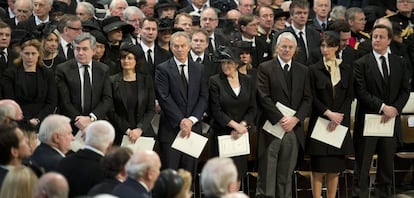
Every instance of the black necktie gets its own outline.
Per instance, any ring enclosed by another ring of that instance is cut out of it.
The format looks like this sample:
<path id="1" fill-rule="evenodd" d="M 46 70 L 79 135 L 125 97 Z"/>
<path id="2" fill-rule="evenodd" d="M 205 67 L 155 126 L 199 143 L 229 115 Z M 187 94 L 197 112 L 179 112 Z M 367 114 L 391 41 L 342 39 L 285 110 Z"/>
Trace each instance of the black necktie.
<path id="1" fill-rule="evenodd" d="M 201 56 L 200 58 L 199 56 L 196 60 L 196 62 L 201 64 L 202 62 Z"/>
<path id="2" fill-rule="evenodd" d="M 187 98 L 188 90 L 188 83 L 186 77 L 185 78 L 184 68 L 186 65 L 184 64 L 182 64 L 180 65 L 181 69 L 180 74 L 182 83 L 183 85 L 183 92 L 185 93 L 185 97 Z"/>
<path id="3" fill-rule="evenodd" d="M 85 114 L 89 114 L 90 112 L 91 107 L 92 91 L 90 76 L 89 71 L 88 72 L 89 65 L 83 65 L 84 67 L 84 74 L 83 91 L 83 99 L 84 103 L 83 108 Z"/>
<path id="4" fill-rule="evenodd" d="M 304 51 L 306 55 L 307 57 L 307 52 L 306 47 L 303 36 L 303 32 L 301 32 L 303 31 L 299 32 L 299 44 L 303 51 Z"/>
<path id="5" fill-rule="evenodd" d="M 148 63 L 153 64 L 152 55 L 151 57 L 152 50 L 150 49 L 148 49 L 147 54 L 147 59 Z"/>
<path id="6" fill-rule="evenodd" d="M 4 52 L 5 51 L 0 51 L 0 63 L 5 64 L 7 64 L 7 61 L 6 56 Z"/>
<path id="7" fill-rule="evenodd" d="M 216 48 L 215 49 L 214 41 L 212 37 L 209 37 L 209 48 L 210 52 L 214 52 Z"/>
<path id="8" fill-rule="evenodd" d="M 67 45 L 67 60 L 74 58 L 74 54 L 73 50 L 72 45 L 73 44 L 69 43 Z"/>
<path id="9" fill-rule="evenodd" d="M 322 30 L 323 31 L 327 30 L 326 29 L 326 24 L 324 23 L 321 24 Z"/>
<path id="10" fill-rule="evenodd" d="M 382 63 L 381 64 L 383 72 L 383 78 L 386 85 L 388 83 L 389 75 L 388 69 L 385 57 L 383 56 L 380 57 Z"/>

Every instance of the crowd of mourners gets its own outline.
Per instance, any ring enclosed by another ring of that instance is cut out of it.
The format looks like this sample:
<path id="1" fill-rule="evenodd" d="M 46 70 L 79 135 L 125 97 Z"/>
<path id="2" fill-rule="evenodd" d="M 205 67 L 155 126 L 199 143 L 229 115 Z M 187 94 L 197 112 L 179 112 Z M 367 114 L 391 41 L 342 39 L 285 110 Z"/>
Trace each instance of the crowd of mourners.
<path id="1" fill-rule="evenodd" d="M 393 196 L 394 158 L 396 152 L 409 146 L 404 143 L 401 117 L 403 113 L 414 113 L 404 109 L 414 88 L 412 78 L 414 74 L 414 0 L 142 0 L 9 0 L 0 3 L 0 111 L 0 197 L 10 198 L 47 197 L 63 198 L 85 196 L 179 198 L 191 198 L 198 182 L 202 189 L 196 192 L 206 197 L 246 197 L 241 186 L 249 170 L 257 171 L 256 197 L 294 197 L 292 175 L 305 158 L 309 158 L 313 198 L 321 197 L 323 186 L 327 188 L 326 197 L 333 198 L 337 195 L 339 175 L 345 170 L 348 156 L 354 156 L 352 196 L 364 198 L 371 196 L 388 198 Z M 208 137 L 202 161 L 187 152 L 175 149 L 172 145 L 177 138 L 190 139 L 197 134 Z M 230 158 L 223 157 L 221 138 L 227 135 L 234 141 L 248 141 L 242 146 L 251 148 L 251 154 L 233 154 Z M 146 138 L 154 138 L 156 142 L 153 150 L 122 148 L 126 142 L 139 144 Z M 376 183 L 372 193 L 369 175 L 374 153 L 377 162 Z"/>

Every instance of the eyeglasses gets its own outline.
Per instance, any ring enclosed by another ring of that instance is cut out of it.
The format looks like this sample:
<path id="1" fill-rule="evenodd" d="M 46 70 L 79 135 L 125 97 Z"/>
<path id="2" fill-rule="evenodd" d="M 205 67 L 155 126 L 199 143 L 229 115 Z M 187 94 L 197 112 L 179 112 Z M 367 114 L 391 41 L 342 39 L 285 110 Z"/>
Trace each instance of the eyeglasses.
<path id="1" fill-rule="evenodd" d="M 215 21 L 218 19 L 216 18 L 202 18 L 199 20 L 204 21 Z"/>
<path id="2" fill-rule="evenodd" d="M 82 31 L 83 28 L 82 27 L 78 28 L 73 27 L 69 26 L 67 26 L 67 28 L 77 31 Z"/>

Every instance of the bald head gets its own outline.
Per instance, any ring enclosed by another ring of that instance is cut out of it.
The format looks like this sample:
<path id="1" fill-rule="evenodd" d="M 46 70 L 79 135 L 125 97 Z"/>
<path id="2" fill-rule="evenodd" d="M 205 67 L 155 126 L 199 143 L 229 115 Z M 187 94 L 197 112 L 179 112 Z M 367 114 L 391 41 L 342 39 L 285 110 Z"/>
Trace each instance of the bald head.
<path id="1" fill-rule="evenodd" d="M 36 190 L 35 198 L 66 198 L 68 197 L 69 187 L 65 177 L 58 173 L 54 172 L 50 172 L 45 174 L 38 180 L 38 182 Z"/>
<path id="2" fill-rule="evenodd" d="M 7 118 L 18 121 L 23 119 L 23 113 L 21 108 L 14 100 L 8 99 L 2 99 L 4 100 L 0 100 L 0 109 L 3 109 L 4 115 Z"/>
<path id="3" fill-rule="evenodd" d="M 126 167 L 127 174 L 130 178 L 143 182 L 151 189 L 152 189 L 159 175 L 161 166 L 160 158 L 159 158 L 158 154 L 153 151 L 147 150 L 142 150 L 144 151 L 139 151 L 132 155 L 129 161 L 127 162 Z"/>

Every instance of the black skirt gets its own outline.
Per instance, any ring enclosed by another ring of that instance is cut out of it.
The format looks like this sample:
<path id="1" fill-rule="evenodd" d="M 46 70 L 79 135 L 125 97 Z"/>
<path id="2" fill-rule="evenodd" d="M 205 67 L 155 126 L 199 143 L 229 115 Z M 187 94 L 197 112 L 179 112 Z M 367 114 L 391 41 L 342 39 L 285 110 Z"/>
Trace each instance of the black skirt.
<path id="1" fill-rule="evenodd" d="M 328 173 L 339 173 L 345 170 L 346 160 L 345 156 L 343 155 L 330 155 L 326 156 L 312 155 L 311 158 L 311 169 L 313 172 Z"/>

